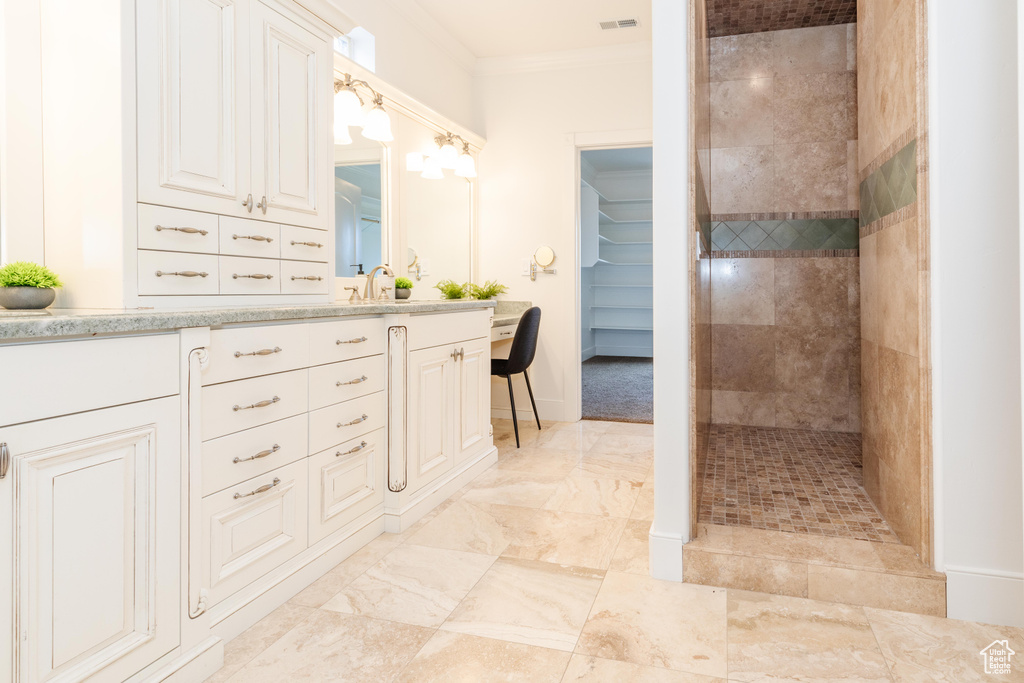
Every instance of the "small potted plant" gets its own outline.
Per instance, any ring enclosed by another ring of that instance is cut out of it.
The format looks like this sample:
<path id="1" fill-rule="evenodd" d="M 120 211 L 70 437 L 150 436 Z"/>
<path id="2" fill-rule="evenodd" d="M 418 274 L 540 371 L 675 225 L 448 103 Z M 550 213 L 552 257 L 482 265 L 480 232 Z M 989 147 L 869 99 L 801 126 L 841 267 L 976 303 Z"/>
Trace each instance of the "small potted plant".
<path id="1" fill-rule="evenodd" d="M 43 309 L 53 303 L 57 288 L 64 286 L 58 276 L 46 267 L 30 262 L 19 261 L 10 263 L 0 269 L 0 307 L 7 309 Z"/>
<path id="2" fill-rule="evenodd" d="M 413 287 L 413 283 L 409 278 L 401 277 L 397 277 L 395 280 L 395 297 L 396 301 L 409 299 L 411 295 L 411 290 Z"/>
<path id="3" fill-rule="evenodd" d="M 441 281 L 434 287 L 442 292 L 442 298 L 452 300 L 457 299 L 461 299 L 465 297 L 469 288 L 469 284 L 459 284 L 449 279 Z"/>
<path id="4" fill-rule="evenodd" d="M 480 300 L 487 300 L 496 298 L 500 294 L 507 292 L 507 286 L 500 284 L 496 281 L 487 281 L 483 286 L 472 284 L 469 285 L 473 298 Z"/>

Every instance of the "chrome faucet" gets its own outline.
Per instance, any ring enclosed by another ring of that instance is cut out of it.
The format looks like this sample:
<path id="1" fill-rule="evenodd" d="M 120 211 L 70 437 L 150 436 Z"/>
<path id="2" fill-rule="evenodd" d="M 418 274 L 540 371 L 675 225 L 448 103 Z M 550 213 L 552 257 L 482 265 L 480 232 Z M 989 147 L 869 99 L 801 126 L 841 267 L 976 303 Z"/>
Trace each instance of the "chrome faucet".
<path id="1" fill-rule="evenodd" d="M 387 277 L 394 277 L 394 273 L 390 267 L 386 265 L 378 265 L 371 270 L 367 276 L 367 282 L 364 292 L 363 299 L 368 302 L 376 298 L 376 293 L 375 278 L 378 271 L 382 269 Z"/>

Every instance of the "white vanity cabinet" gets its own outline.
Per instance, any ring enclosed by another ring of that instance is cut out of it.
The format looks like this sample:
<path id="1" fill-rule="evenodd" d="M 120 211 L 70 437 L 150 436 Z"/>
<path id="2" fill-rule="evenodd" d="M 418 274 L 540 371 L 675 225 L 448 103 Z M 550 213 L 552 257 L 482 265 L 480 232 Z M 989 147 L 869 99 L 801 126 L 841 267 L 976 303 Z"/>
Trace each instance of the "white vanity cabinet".
<path id="1" fill-rule="evenodd" d="M 328 230 L 332 162 L 329 136 L 333 89 L 331 37 L 281 4 L 263 0 L 166 0 L 137 3 L 138 80 L 139 201 L 219 214 Z"/>
<path id="2" fill-rule="evenodd" d="M 180 415 L 177 336 L 161 336 L 0 346 L 0 363 L 14 386 L 46 388 L 0 395 L 0 422 L 24 421 L 0 426 L 0 586 L 0 681 L 124 681 L 179 647 L 180 596 L 177 590 L 180 572 Z M 91 380 L 101 369 L 109 377 L 103 386 Z M 48 404 L 33 400 L 41 395 L 54 397 Z M 87 357 L 100 368 L 79 365 Z M 117 359 L 119 372 L 113 372 L 110 362 Z"/>

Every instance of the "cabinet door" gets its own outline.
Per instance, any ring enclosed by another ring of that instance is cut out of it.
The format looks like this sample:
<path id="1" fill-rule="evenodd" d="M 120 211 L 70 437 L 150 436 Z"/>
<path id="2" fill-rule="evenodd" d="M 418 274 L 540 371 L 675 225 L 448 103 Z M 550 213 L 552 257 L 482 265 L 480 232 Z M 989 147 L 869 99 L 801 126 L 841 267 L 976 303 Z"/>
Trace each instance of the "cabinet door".
<path id="1" fill-rule="evenodd" d="M 328 38 L 314 33 L 279 11 L 261 2 L 254 2 L 251 7 L 251 58 L 252 185 L 257 204 L 254 214 L 268 220 L 323 229 L 328 229 L 329 176 L 333 148 L 330 119 L 333 91 L 332 49 Z"/>
<path id="2" fill-rule="evenodd" d="M 461 463 L 482 451 L 488 443 L 490 434 L 490 343 L 488 339 L 477 339 L 458 344 L 461 350 L 459 365 L 459 388 L 457 393 L 456 434 L 457 463 Z"/>
<path id="3" fill-rule="evenodd" d="M 414 491 L 450 470 L 455 462 L 455 446 L 453 439 L 455 417 L 456 363 L 454 356 L 455 346 L 440 346 L 409 353 L 408 455 L 407 470 L 408 490 Z"/>
<path id="4" fill-rule="evenodd" d="M 11 590 L 0 591 L 0 613 L 14 615 L 14 620 L 0 619 L 0 679 L 24 681 L 65 680 L 123 681 L 178 646 L 179 616 L 180 496 L 179 404 L 177 396 L 0 429 L 0 444 L 6 444 L 12 457 L 11 469 L 0 483 L 0 504 L 4 528 L 0 536 L 0 582 Z"/>
<path id="5" fill-rule="evenodd" d="M 237 0 L 156 0 L 138 3 L 138 48 L 137 81 L 138 93 L 139 201 L 232 215 L 249 215 L 243 204 L 250 191 L 250 175 L 248 2 Z"/>

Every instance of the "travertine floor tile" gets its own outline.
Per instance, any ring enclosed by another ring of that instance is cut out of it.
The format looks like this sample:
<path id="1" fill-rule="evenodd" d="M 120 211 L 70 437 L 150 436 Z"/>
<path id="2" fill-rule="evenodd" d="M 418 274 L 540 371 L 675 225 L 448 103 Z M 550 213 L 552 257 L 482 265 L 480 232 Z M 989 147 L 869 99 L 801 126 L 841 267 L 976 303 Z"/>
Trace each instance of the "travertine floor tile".
<path id="1" fill-rule="evenodd" d="M 896 683 L 990 683 L 994 681 L 1024 681 L 1024 667 L 1018 661 L 1024 651 L 1024 629 L 990 625 L 869 608 L 864 608 L 867 618 Z M 1009 647 L 1019 654 L 1011 658 L 1012 672 L 1006 675 L 985 674 L 983 659 L 980 652 L 995 640 L 1008 640 Z"/>
<path id="2" fill-rule="evenodd" d="M 489 568 L 496 558 L 485 555 L 412 545 L 402 545 L 356 579 L 322 607 L 326 610 L 367 616 L 434 628 L 439 626 Z"/>
<path id="3" fill-rule="evenodd" d="M 583 452 L 587 451 L 602 437 L 603 431 L 598 427 L 589 427 L 583 422 L 578 423 L 562 423 L 552 427 L 543 429 L 534 441 L 534 445 L 545 448 Z"/>
<path id="4" fill-rule="evenodd" d="M 607 434 L 635 436 L 653 437 L 653 424 L 618 422 L 607 422 L 605 432 Z"/>
<path id="5" fill-rule="evenodd" d="M 500 557 L 440 628 L 444 630 L 494 638 L 566 651 L 572 651 L 604 576 L 603 571 Z"/>
<path id="6" fill-rule="evenodd" d="M 646 576 L 650 574 L 649 569 L 649 535 L 651 524 L 648 520 L 628 520 L 612 559 L 609 569 L 616 571 L 637 574 Z"/>
<path id="7" fill-rule="evenodd" d="M 378 683 L 395 677 L 432 636 L 434 630 L 405 624 L 319 610 L 250 662 L 229 680 L 233 683 L 272 683 L 304 681 L 343 681 L 347 683 Z"/>
<path id="8" fill-rule="evenodd" d="M 651 468 L 654 460 L 649 454 L 611 453 L 590 450 L 581 455 L 577 468 L 578 472 L 584 476 L 593 476 L 625 481 L 643 482 Z"/>
<path id="9" fill-rule="evenodd" d="M 209 683 L 220 683 L 227 680 L 249 662 L 314 613 L 314 609 L 298 605 L 286 603 L 277 609 L 225 645 L 224 666 L 213 675 L 205 680 Z"/>
<path id="10" fill-rule="evenodd" d="M 568 477 L 560 483 L 552 496 L 545 505 L 545 509 L 626 518 L 632 510 L 640 491 L 641 485 L 634 481 L 624 481 L 587 476 L 580 473 Z"/>
<path id="11" fill-rule="evenodd" d="M 367 569 L 372 566 L 388 553 L 400 545 L 396 540 L 385 540 L 383 534 L 369 543 L 292 598 L 289 603 L 310 607 L 320 607 L 344 588 Z"/>
<path id="12" fill-rule="evenodd" d="M 728 601 L 728 625 L 729 679 L 737 681 L 789 680 L 800 681 L 890 681 L 889 673 L 862 608 L 789 597 L 730 590 Z"/>
<path id="13" fill-rule="evenodd" d="M 644 435 L 626 434 L 607 432 L 598 439 L 591 448 L 589 452 L 598 453 L 623 454 L 636 456 L 645 455 L 649 460 L 653 458 L 653 435 Z"/>
<path id="14" fill-rule="evenodd" d="M 607 569 L 626 523 L 625 519 L 543 510 L 538 510 L 531 519 L 516 529 L 516 535 L 504 552 L 504 556 L 530 560 L 538 560 L 558 564 L 599 569 Z"/>
<path id="15" fill-rule="evenodd" d="M 722 589 L 660 581 L 648 577 L 616 572 L 608 572 L 577 645 L 576 652 L 643 665 L 667 668 L 723 678 L 726 674 L 726 592 Z"/>
<path id="16" fill-rule="evenodd" d="M 471 503 L 460 500 L 428 523 L 408 540 L 409 544 L 420 545 L 493 555 L 500 555 L 515 536 L 517 530 L 530 521 L 535 515 L 535 510 L 530 508 L 482 503 Z"/>
<path id="17" fill-rule="evenodd" d="M 571 473 L 578 463 L 580 454 L 575 451 L 567 451 L 529 446 L 525 446 L 519 449 L 505 449 L 500 453 L 498 462 L 495 467 L 501 470 L 512 470 L 556 476 L 566 476 Z"/>
<path id="18" fill-rule="evenodd" d="M 637 500 L 631 513 L 630 518 L 636 520 L 642 520 L 650 522 L 654 520 L 654 485 L 652 481 L 644 484 L 638 496 Z"/>
<path id="19" fill-rule="evenodd" d="M 718 678 L 668 669 L 643 666 L 630 663 L 574 654 L 562 679 L 563 683 L 583 682 L 590 683 L 713 683 L 726 680 Z"/>
<path id="20" fill-rule="evenodd" d="M 465 488 L 461 499 L 472 504 L 480 502 L 538 508 L 542 507 L 557 489 L 562 477 L 491 468 L 479 476 Z"/>
<path id="21" fill-rule="evenodd" d="M 438 631 L 396 679 L 396 683 L 491 683 L 525 681 L 533 683 L 556 683 L 560 681 L 570 655 L 566 652 L 493 639 L 442 631 Z"/>

